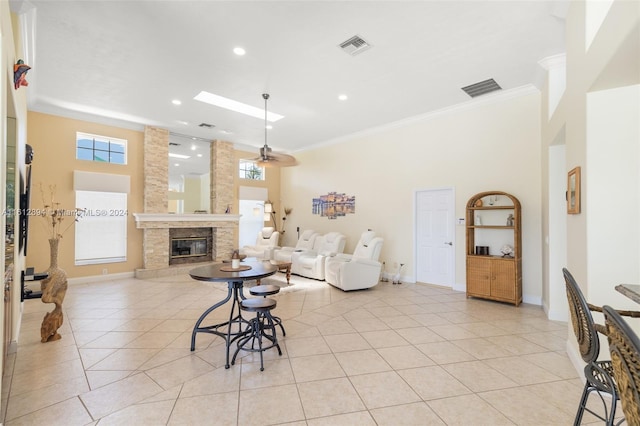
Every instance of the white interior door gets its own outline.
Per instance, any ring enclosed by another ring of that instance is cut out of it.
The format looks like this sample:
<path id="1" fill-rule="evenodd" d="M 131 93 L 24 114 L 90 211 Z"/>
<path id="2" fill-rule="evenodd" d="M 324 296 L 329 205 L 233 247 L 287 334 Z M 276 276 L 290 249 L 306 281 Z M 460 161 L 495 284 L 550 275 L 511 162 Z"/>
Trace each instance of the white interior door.
<path id="1" fill-rule="evenodd" d="M 453 189 L 437 189 L 437 190 L 416 191 L 416 223 L 416 278 L 418 282 L 452 287 L 454 283 L 455 267 L 455 227 L 454 222 L 455 218 L 454 193 Z"/>

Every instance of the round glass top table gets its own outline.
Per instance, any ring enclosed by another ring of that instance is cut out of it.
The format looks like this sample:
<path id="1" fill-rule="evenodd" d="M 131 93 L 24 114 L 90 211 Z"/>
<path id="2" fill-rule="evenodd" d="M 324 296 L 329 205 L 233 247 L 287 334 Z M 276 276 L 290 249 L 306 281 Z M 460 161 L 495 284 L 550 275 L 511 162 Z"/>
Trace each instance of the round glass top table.
<path id="1" fill-rule="evenodd" d="M 195 344 L 196 334 L 202 332 L 216 335 L 225 339 L 226 347 L 226 361 L 225 368 L 229 368 L 229 350 L 231 343 L 244 334 L 242 325 L 249 323 L 241 317 L 240 302 L 246 298 L 243 293 L 243 283 L 247 280 L 258 280 L 277 273 L 278 267 L 268 262 L 254 261 L 256 262 L 241 262 L 239 270 L 233 270 L 230 263 L 212 264 L 195 268 L 188 273 L 192 278 L 200 281 L 215 282 L 228 282 L 228 292 L 226 298 L 218 302 L 209 308 L 200 316 L 193 329 L 191 341 L 191 351 L 195 351 Z M 202 327 L 202 321 L 214 310 L 224 305 L 231 300 L 231 307 L 228 321 Z"/>

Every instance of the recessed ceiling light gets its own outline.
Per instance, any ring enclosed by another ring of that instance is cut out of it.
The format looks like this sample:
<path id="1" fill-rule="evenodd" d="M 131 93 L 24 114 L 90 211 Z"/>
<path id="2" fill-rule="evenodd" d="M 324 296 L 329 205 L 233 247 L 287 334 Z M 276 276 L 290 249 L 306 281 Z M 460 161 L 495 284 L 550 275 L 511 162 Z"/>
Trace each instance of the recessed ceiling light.
<path id="1" fill-rule="evenodd" d="M 168 156 L 172 158 L 185 159 L 191 158 L 190 157 L 190 156 L 179 154 L 173 153 L 169 153 Z"/>
<path id="2" fill-rule="evenodd" d="M 232 134 L 232 132 L 228 130 L 222 129 L 219 131 L 224 134 Z"/>
<path id="3" fill-rule="evenodd" d="M 197 154 L 197 157 L 203 157 L 203 154 Z"/>
<path id="4" fill-rule="evenodd" d="M 195 150 L 194 151 L 198 148 L 194 145 L 192 145 L 191 148 L 191 150 Z"/>
<path id="5" fill-rule="evenodd" d="M 254 107 L 249 105 L 204 91 L 202 91 L 193 99 L 206 103 L 223 108 L 227 109 L 261 119 L 264 119 L 265 112 L 263 109 Z M 267 121 L 274 122 L 284 118 L 284 116 L 271 112 L 267 112 Z"/>
<path id="6" fill-rule="evenodd" d="M 345 94 L 340 94 L 338 97 L 339 100 L 344 101 L 348 99 L 347 95 Z"/>
<path id="7" fill-rule="evenodd" d="M 179 100 L 175 99 L 171 101 L 173 103 L 171 104 L 177 105 L 181 105 L 182 102 Z"/>
<path id="8" fill-rule="evenodd" d="M 270 130 L 274 128 L 272 127 L 274 126 L 268 125 L 267 124 L 266 129 Z"/>
<path id="9" fill-rule="evenodd" d="M 175 163 L 174 165 L 175 167 L 179 167 L 180 164 L 179 163 Z"/>
<path id="10" fill-rule="evenodd" d="M 188 125 L 188 122 L 186 121 L 178 120 L 177 122 L 180 124 L 184 125 Z"/>
<path id="11" fill-rule="evenodd" d="M 240 47 L 235 47 L 233 50 L 233 51 L 236 55 L 241 56 L 245 55 L 246 52 L 244 48 Z"/>

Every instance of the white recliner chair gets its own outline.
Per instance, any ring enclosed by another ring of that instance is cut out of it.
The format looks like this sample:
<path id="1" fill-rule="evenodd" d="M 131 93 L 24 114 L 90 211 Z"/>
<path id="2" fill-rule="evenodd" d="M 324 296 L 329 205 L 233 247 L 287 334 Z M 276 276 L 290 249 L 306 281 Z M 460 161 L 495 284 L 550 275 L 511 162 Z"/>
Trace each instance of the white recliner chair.
<path id="1" fill-rule="evenodd" d="M 352 255 L 346 254 L 339 254 L 333 257 L 328 258 L 325 263 L 325 280 L 330 284 L 345 291 L 364 289 L 372 287 L 378 284 L 380 277 L 382 265 L 378 260 L 380 255 L 383 243 L 383 239 L 375 236 L 375 232 L 371 231 L 366 231 L 361 236 Z"/>
<path id="2" fill-rule="evenodd" d="M 278 248 L 279 236 L 281 235 L 272 227 L 264 227 L 258 234 L 256 244 L 245 246 L 240 249 L 240 254 L 244 254 L 248 257 L 254 257 L 263 260 L 270 260 L 274 249 Z"/>
<path id="3" fill-rule="evenodd" d="M 329 257 L 343 252 L 346 242 L 346 236 L 337 232 L 331 232 L 321 236 L 317 237 L 312 250 L 292 253 L 292 262 L 291 273 L 309 278 L 320 280 L 325 280 L 325 260 Z"/>
<path id="4" fill-rule="evenodd" d="M 312 250 L 316 239 L 320 235 L 313 230 L 305 230 L 300 236 L 297 242 L 295 247 L 291 247 L 287 246 L 279 248 L 274 250 L 273 255 L 273 260 L 279 262 L 292 262 L 292 254 L 296 251 L 305 251 Z"/>

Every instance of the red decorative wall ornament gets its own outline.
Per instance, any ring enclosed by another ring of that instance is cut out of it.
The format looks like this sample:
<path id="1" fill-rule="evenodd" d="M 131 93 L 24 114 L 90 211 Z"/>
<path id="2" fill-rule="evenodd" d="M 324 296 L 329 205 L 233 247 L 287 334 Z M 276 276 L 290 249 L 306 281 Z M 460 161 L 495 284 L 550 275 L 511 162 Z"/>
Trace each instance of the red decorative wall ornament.
<path id="1" fill-rule="evenodd" d="M 16 90 L 22 86 L 28 86 L 29 83 L 27 82 L 26 77 L 27 72 L 32 68 L 25 64 L 23 60 L 20 59 L 14 66 L 14 86 Z"/>

